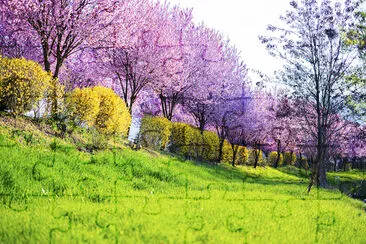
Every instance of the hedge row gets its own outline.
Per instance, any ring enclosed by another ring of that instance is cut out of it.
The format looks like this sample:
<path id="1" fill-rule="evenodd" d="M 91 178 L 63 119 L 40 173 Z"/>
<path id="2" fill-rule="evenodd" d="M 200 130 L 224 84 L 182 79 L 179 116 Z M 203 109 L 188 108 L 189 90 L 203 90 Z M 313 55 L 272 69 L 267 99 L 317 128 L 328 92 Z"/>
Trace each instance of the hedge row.
<path id="1" fill-rule="evenodd" d="M 178 122 L 171 122 L 165 118 L 161 117 L 154 117 L 146 116 L 142 119 L 140 129 L 139 140 L 142 146 L 158 150 L 166 150 L 173 153 L 184 156 L 186 158 L 195 159 L 205 161 L 216 162 L 218 161 L 219 153 L 220 139 L 215 132 L 207 131 L 200 131 L 199 129 L 187 124 Z M 234 164 L 239 165 L 254 165 L 256 156 L 258 154 L 258 165 L 264 165 L 268 162 L 263 155 L 263 152 L 236 145 L 232 146 L 226 139 L 223 145 L 223 153 L 221 162 L 224 163 L 232 164 L 234 152 L 235 152 L 235 157 Z M 294 153 L 292 158 L 290 153 L 285 153 L 285 161 L 291 161 L 292 165 L 296 160 L 296 156 Z M 273 151 L 269 156 L 268 164 L 269 162 L 272 166 L 276 155 Z M 281 164 L 283 164 L 283 156 L 281 156 Z"/>
<path id="2" fill-rule="evenodd" d="M 275 166 L 276 162 L 277 159 L 278 161 L 277 166 L 288 165 L 295 165 L 295 164 L 297 160 L 296 154 L 291 152 L 280 153 L 279 161 L 278 158 L 278 153 L 276 152 L 270 152 L 269 156 L 268 157 L 268 164 L 271 166 Z"/>
<path id="3" fill-rule="evenodd" d="M 212 161 L 216 161 L 218 158 L 219 150 L 219 138 L 214 132 L 206 131 L 201 132 L 201 131 L 194 127 L 183 123 L 172 123 L 171 136 L 170 138 L 169 151 L 183 156 L 187 158 L 192 158 L 201 160 Z"/>
<path id="4" fill-rule="evenodd" d="M 216 161 L 218 157 L 219 139 L 214 132 L 205 131 L 202 133 L 196 128 L 187 124 L 181 123 L 173 123 L 162 117 L 154 117 L 146 116 L 142 119 L 141 123 L 139 139 L 142 146 L 151 148 L 157 150 L 166 150 L 183 156 L 187 158 L 191 158 L 208 161 Z"/>
<path id="5" fill-rule="evenodd" d="M 171 129 L 172 125 L 170 121 L 163 117 L 152 117 L 146 116 L 142 119 L 141 123 L 139 139 L 142 145 L 156 150 L 166 150 L 167 145 L 171 134 Z"/>

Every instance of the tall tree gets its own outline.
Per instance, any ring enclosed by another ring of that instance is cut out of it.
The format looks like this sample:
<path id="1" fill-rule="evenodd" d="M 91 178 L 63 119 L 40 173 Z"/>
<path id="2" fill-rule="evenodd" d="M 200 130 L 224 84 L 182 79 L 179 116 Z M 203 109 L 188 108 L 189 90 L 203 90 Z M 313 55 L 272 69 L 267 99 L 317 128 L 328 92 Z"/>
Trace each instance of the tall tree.
<path id="1" fill-rule="evenodd" d="M 340 113 L 345 107 L 345 99 L 349 91 L 348 86 L 344 78 L 350 71 L 357 54 L 352 47 L 345 46 L 342 40 L 341 31 L 349 29 L 354 24 L 354 10 L 358 7 L 359 1 L 347 0 L 343 4 L 329 0 L 318 1 L 314 0 L 304 0 L 299 3 L 295 1 L 290 2 L 291 7 L 281 19 L 284 23 L 284 27 L 269 25 L 267 29 L 273 33 L 270 37 L 261 36 L 260 40 L 265 44 L 270 53 L 285 60 L 286 64 L 280 78 L 293 89 L 293 96 L 303 100 L 301 112 L 307 123 L 306 129 L 316 143 L 316 156 L 308 191 L 314 184 L 323 187 L 327 187 L 326 166 L 328 146 L 328 131 L 336 122 L 334 115 Z"/>
<path id="2" fill-rule="evenodd" d="M 134 5 L 125 9 L 125 19 L 114 29 L 112 38 L 105 47 L 98 48 L 95 52 L 100 67 L 99 69 L 102 76 L 110 78 L 114 83 L 114 89 L 123 99 L 131 114 L 132 114 L 134 105 L 145 88 L 146 90 L 159 75 L 162 56 L 165 48 L 160 45 L 164 37 L 163 33 L 167 31 L 167 24 L 169 12 L 168 6 L 157 3 L 153 3 L 149 0 L 136 1 Z"/>
<path id="3" fill-rule="evenodd" d="M 169 12 L 165 24 L 166 26 L 158 45 L 161 50 L 160 59 L 159 74 L 156 78 L 154 84 L 154 89 L 159 97 L 161 104 L 162 113 L 168 120 L 172 120 L 176 106 L 182 101 L 185 92 L 190 89 L 196 80 L 194 77 L 198 66 L 195 66 L 196 55 L 195 44 L 195 40 L 200 43 L 200 39 L 194 40 L 193 36 L 197 33 L 197 31 L 192 21 L 192 9 L 181 9 L 175 5 Z"/>
<path id="4" fill-rule="evenodd" d="M 292 153 L 297 149 L 296 143 L 300 141 L 299 135 L 297 132 L 299 127 L 298 118 L 294 117 L 295 110 L 291 100 L 285 97 L 278 99 L 276 99 L 274 107 L 272 111 L 273 117 L 269 126 L 271 131 L 272 143 L 273 149 L 277 152 L 277 156 L 274 163 L 275 168 L 279 166 L 280 158 L 281 154 L 284 154 L 287 149 Z"/>

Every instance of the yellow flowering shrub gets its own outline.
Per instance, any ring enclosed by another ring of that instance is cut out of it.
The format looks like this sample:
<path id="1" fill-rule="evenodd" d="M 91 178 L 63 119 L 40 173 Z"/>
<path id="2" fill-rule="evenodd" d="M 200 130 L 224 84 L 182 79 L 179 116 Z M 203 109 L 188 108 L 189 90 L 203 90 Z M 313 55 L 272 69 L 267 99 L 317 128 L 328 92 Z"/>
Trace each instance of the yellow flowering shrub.
<path id="1" fill-rule="evenodd" d="M 192 132 L 194 131 L 190 130 L 190 125 L 184 123 L 178 122 L 176 122 L 172 124 L 171 134 L 170 145 L 169 149 L 171 152 L 179 154 L 183 156 L 187 157 L 191 156 L 191 150 L 193 137 Z"/>
<path id="2" fill-rule="evenodd" d="M 235 163 L 237 165 L 243 165 L 248 163 L 249 158 L 249 154 L 250 152 L 246 147 L 242 146 L 235 145 L 235 150 L 237 150 L 236 154 Z M 223 153 L 221 162 L 223 163 L 232 164 L 234 153 L 233 155 L 233 150 L 232 145 L 228 142 L 230 141 L 225 140 L 224 142 L 223 149 Z"/>
<path id="3" fill-rule="evenodd" d="M 111 134 L 116 133 L 120 134 L 127 135 L 129 127 L 131 123 L 131 116 L 125 104 L 121 98 L 111 89 L 100 86 L 97 86 L 91 89 L 99 96 L 100 102 L 99 107 L 99 111 L 96 117 L 95 126 L 101 133 L 106 134 Z"/>
<path id="4" fill-rule="evenodd" d="M 15 114 L 22 114 L 34 108 L 36 103 L 45 97 L 47 91 L 51 85 L 52 77 L 51 75 L 42 69 L 41 65 L 33 61 L 22 58 L 6 58 L 0 56 L 0 106 L 4 110 L 6 109 Z"/>
<path id="5" fill-rule="evenodd" d="M 121 98 L 110 89 L 102 86 L 97 86 L 92 88 L 74 89 L 68 96 L 67 105 L 70 117 L 74 122 L 80 125 L 86 124 L 85 125 L 96 128 L 100 133 L 108 135 L 117 133 L 118 134 L 126 135 L 131 122 L 131 117 L 125 104 Z"/>
<path id="6" fill-rule="evenodd" d="M 87 88 L 81 89 L 77 88 L 71 92 L 68 97 L 68 108 L 70 115 L 74 122 L 75 122 L 79 125 L 86 123 L 87 126 L 92 127 L 95 125 L 95 120 L 99 111 L 100 102 L 99 95 L 95 92 L 94 92 L 93 88 Z"/>
<path id="7" fill-rule="evenodd" d="M 46 97 L 47 105 L 47 113 L 48 111 L 51 116 L 53 116 L 61 112 L 64 108 L 65 87 L 61 84 L 59 80 L 55 78 L 51 80 L 50 87 L 48 90 Z"/>

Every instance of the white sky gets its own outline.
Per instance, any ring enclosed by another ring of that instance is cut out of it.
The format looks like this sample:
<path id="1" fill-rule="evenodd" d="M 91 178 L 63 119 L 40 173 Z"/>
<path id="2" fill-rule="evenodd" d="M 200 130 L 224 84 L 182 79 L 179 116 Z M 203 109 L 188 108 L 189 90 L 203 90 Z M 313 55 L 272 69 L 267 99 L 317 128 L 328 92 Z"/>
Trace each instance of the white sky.
<path id="1" fill-rule="evenodd" d="M 264 46 L 259 41 L 258 36 L 266 33 L 267 24 L 281 23 L 279 16 L 284 13 L 290 6 L 289 4 L 290 0 L 166 0 L 172 4 L 188 8 L 193 8 L 194 21 L 198 23 L 203 21 L 208 27 L 213 28 L 221 32 L 230 39 L 233 44 L 241 51 L 241 56 L 250 69 L 258 70 L 268 75 L 270 75 L 281 67 L 280 61 L 270 56 Z M 255 82 L 258 77 L 254 75 L 250 75 Z"/>

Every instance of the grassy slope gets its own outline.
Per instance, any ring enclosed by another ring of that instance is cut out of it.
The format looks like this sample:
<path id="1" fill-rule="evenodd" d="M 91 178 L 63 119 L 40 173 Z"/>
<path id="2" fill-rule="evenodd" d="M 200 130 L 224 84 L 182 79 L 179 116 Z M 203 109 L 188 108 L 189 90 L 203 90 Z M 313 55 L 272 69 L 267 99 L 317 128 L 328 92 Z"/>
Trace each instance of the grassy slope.
<path id="1" fill-rule="evenodd" d="M 317 241 L 324 243 L 366 243 L 366 216 L 364 204 L 334 191 L 321 190 L 314 189 L 309 196 L 305 193 L 307 179 L 300 176 L 300 172 L 293 168 L 280 171 L 270 168 L 254 168 L 240 167 L 233 169 L 226 165 L 212 166 L 183 160 L 175 157 L 144 151 L 135 152 L 125 148 L 101 151 L 93 154 L 79 152 L 70 139 L 62 140 L 49 137 L 27 122 L 20 122 L 15 127 L 11 122 L 2 120 L 0 124 L 0 204 L 0 243 L 25 242 L 79 242 L 166 243 L 199 242 L 203 243 L 232 242 L 273 242 L 277 243 L 290 242 L 313 243 Z M 34 136 L 27 147 L 24 133 L 20 135 L 12 133 L 16 127 L 31 131 Z M 337 177 L 364 177 L 361 173 L 348 173 L 343 175 L 338 173 Z"/>

